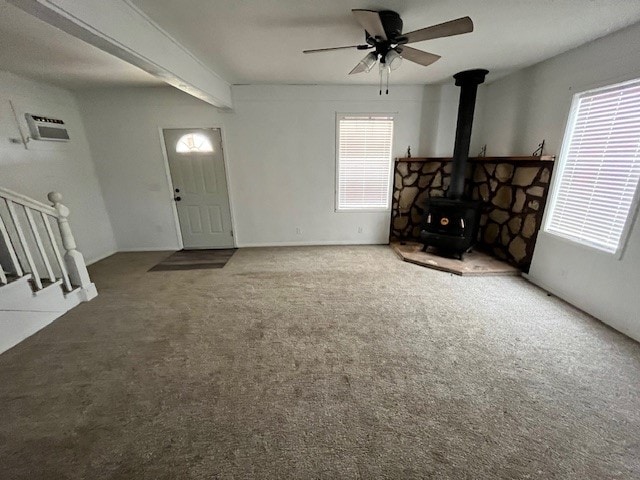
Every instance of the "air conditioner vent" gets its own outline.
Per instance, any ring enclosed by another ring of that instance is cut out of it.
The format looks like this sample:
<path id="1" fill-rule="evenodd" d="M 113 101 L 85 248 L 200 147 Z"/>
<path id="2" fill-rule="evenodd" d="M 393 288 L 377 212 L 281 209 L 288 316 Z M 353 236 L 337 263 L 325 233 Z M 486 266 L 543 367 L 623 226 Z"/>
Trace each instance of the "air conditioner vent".
<path id="1" fill-rule="evenodd" d="M 30 130 L 31 138 L 35 140 L 58 141 L 69 141 L 70 139 L 67 129 L 63 120 L 27 113 L 25 116 Z"/>

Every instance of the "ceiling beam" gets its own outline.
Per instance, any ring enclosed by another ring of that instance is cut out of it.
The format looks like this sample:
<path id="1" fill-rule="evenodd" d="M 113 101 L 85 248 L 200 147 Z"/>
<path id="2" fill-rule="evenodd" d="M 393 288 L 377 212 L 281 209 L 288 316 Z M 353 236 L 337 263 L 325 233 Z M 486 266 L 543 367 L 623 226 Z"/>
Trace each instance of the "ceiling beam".
<path id="1" fill-rule="evenodd" d="M 13 4 L 25 11 L 58 28 L 151 74 L 169 84 L 218 108 L 232 108 L 232 102 L 230 85 L 127 0 L 8 0 Z"/>

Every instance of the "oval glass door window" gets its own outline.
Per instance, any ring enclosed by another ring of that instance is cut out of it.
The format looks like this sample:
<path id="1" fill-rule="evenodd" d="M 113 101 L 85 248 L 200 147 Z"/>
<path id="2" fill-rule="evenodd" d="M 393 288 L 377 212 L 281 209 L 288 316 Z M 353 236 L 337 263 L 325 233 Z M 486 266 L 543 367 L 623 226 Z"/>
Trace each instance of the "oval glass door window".
<path id="1" fill-rule="evenodd" d="M 178 141 L 176 145 L 176 153 L 208 153 L 213 152 L 213 148 L 209 138 L 202 134 L 198 133 L 190 133 L 182 136 Z"/>

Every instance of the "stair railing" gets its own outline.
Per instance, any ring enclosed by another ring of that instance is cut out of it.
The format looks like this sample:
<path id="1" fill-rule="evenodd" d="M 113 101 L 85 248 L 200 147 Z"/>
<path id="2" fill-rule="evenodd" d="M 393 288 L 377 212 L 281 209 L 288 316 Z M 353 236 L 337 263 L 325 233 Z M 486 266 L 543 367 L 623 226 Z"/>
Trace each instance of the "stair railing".
<path id="1" fill-rule="evenodd" d="M 4 247 L 3 262 L 8 264 L 0 265 L 0 285 L 8 283 L 7 273 L 19 277 L 31 272 L 33 285 L 36 290 L 41 290 L 43 285 L 40 273 L 36 264 L 36 257 L 40 260 L 39 264 L 44 267 L 43 276 L 52 283 L 61 279 L 64 288 L 68 293 L 78 287 L 85 291 L 83 296 L 87 300 L 94 297 L 95 287 L 90 279 L 83 256 L 78 250 L 68 220 L 70 210 L 62 202 L 62 194 L 55 192 L 48 193 L 48 199 L 52 202 L 51 206 L 4 188 L 0 188 L 0 199 L 4 200 L 8 214 L 7 223 L 0 214 L 0 242 Z M 51 223 L 53 217 L 65 252 L 63 257 Z M 50 256 L 44 245 L 48 245 L 59 272 L 59 276 L 55 273 Z M 28 227 L 24 226 L 19 211 L 24 213 Z M 46 234 L 44 241 L 39 224 Z"/>

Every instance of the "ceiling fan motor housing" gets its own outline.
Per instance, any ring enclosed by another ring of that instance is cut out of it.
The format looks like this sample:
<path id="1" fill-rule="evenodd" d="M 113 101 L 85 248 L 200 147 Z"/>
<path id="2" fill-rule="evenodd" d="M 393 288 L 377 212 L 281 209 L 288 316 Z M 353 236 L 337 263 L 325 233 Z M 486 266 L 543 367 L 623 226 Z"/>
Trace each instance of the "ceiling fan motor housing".
<path id="1" fill-rule="evenodd" d="M 387 39 L 385 40 L 371 36 L 369 32 L 365 30 L 366 42 L 375 47 L 377 55 L 379 55 L 382 64 L 386 64 L 386 55 L 392 48 L 392 44 L 402 43 L 402 37 L 403 21 L 398 13 L 390 10 L 387 10 L 379 12 L 379 16 L 386 35 Z"/>
<path id="2" fill-rule="evenodd" d="M 387 39 L 392 40 L 402 35 L 403 22 L 399 14 L 397 12 L 386 10 L 379 12 L 380 19 L 382 23 Z M 371 36 L 369 32 L 366 32 L 366 42 L 371 43 L 369 39 L 375 40 L 375 38 Z"/>
<path id="3" fill-rule="evenodd" d="M 402 35 L 403 22 L 399 14 L 393 11 L 386 10 L 379 13 L 386 34 L 388 39 L 392 40 Z"/>

